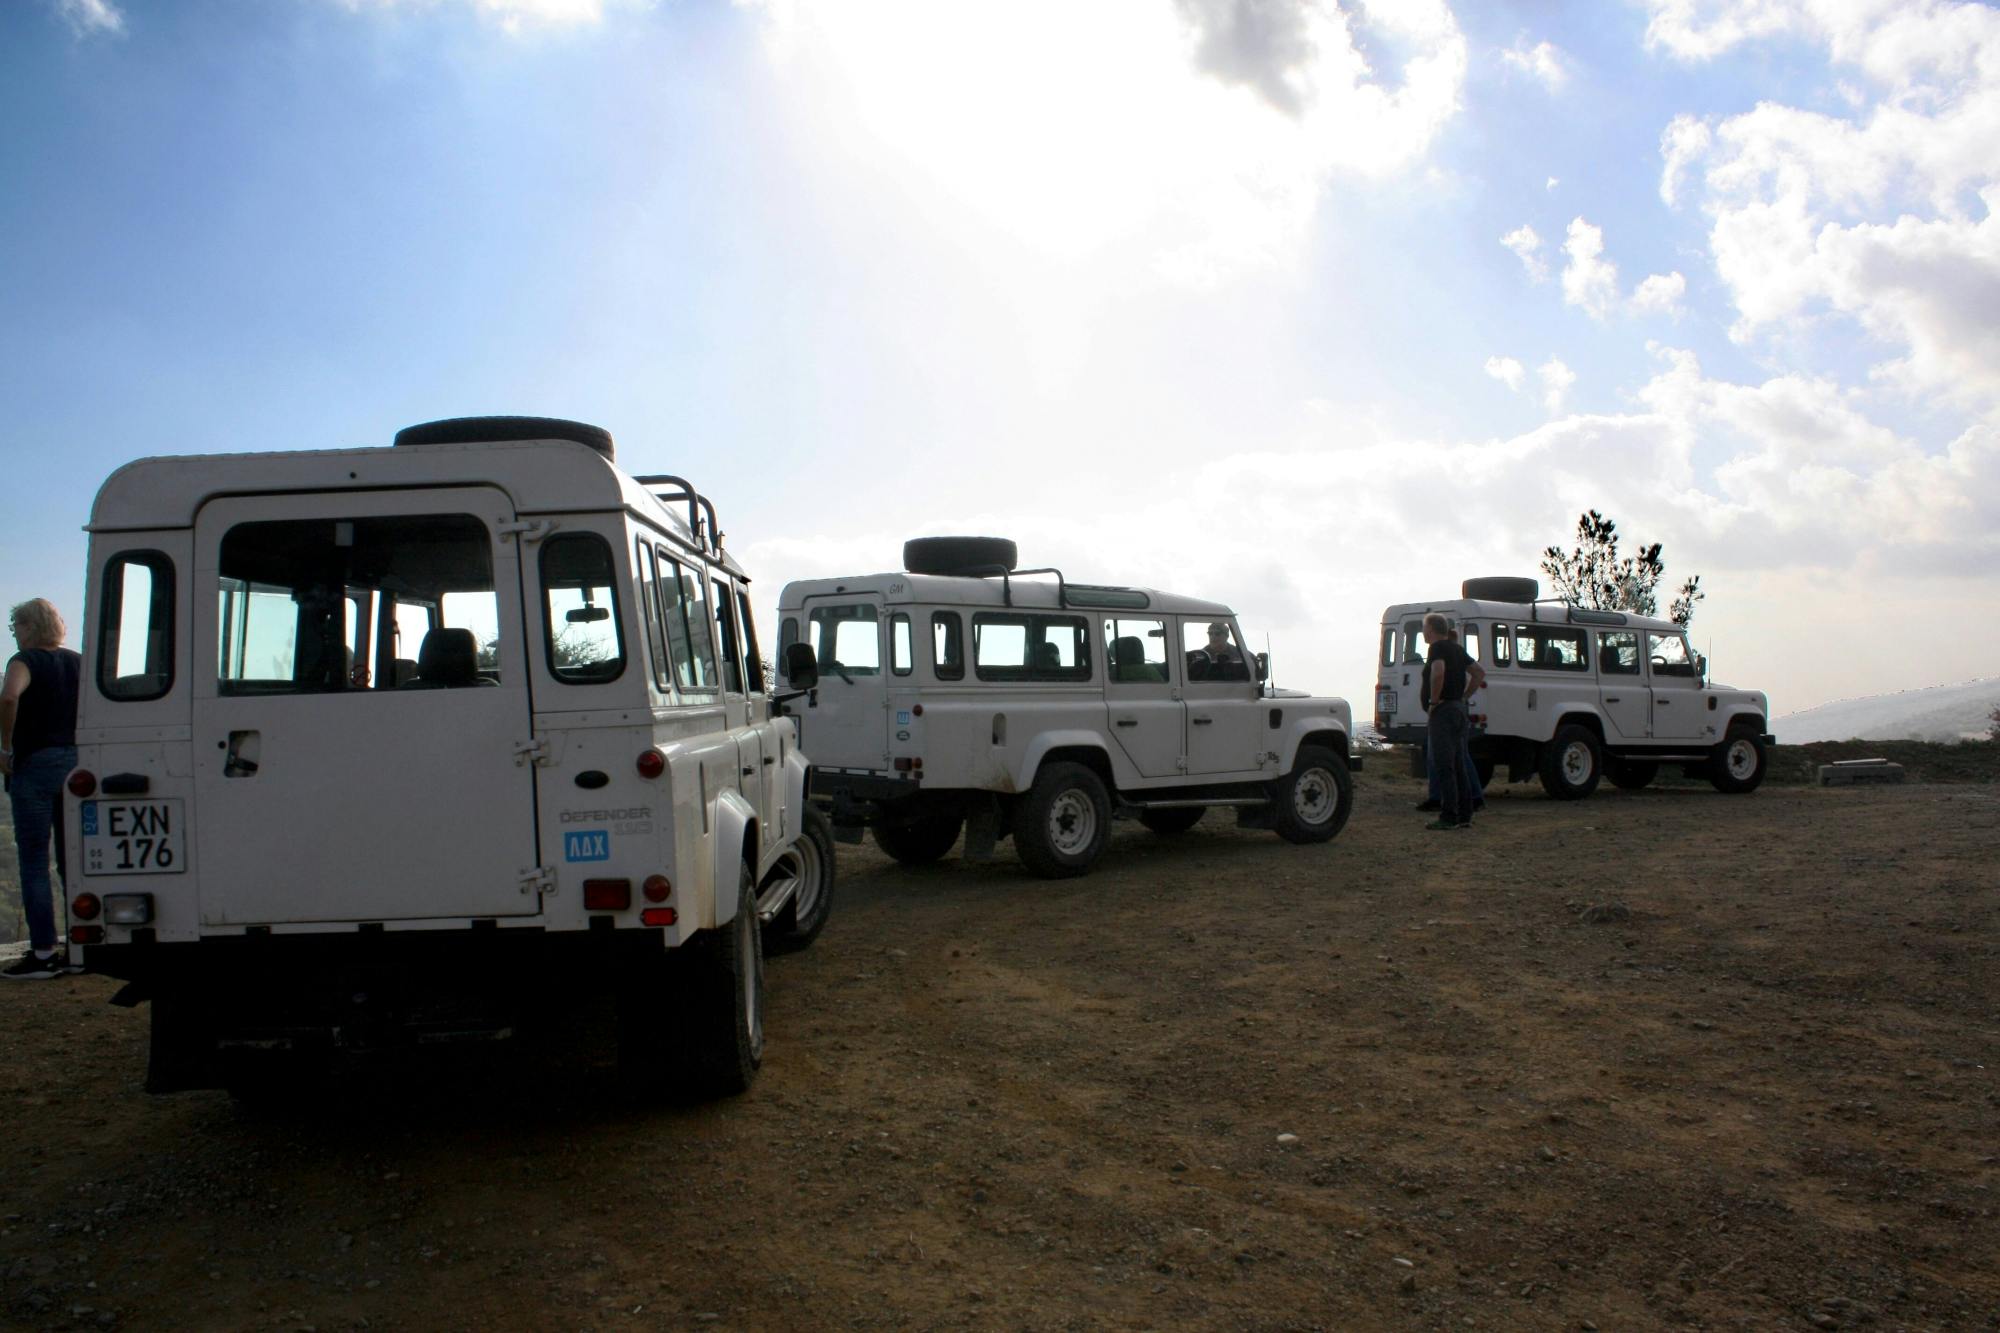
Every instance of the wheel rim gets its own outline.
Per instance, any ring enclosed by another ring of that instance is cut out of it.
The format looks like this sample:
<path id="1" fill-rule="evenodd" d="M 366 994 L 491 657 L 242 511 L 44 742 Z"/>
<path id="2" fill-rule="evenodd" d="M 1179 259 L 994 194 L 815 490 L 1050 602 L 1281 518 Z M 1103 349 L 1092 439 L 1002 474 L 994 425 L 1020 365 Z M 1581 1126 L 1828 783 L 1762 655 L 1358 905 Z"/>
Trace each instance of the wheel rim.
<path id="1" fill-rule="evenodd" d="M 1081 789 L 1068 789 L 1057 795 L 1049 810 L 1047 829 L 1050 844 L 1060 855 L 1073 856 L 1085 851 L 1095 839 L 1098 823 L 1096 805 Z"/>
<path id="2" fill-rule="evenodd" d="M 1561 768 L 1564 779 L 1570 785 L 1581 785 L 1590 778 L 1594 767 L 1592 751 L 1587 742 L 1575 741 L 1564 748 L 1561 760 Z"/>
<path id="3" fill-rule="evenodd" d="M 1332 817 L 1338 805 L 1338 788 L 1332 774 L 1323 768 L 1312 768 L 1301 773 L 1293 786 L 1292 802 L 1295 815 L 1302 822 L 1309 825 L 1322 824 Z"/>
<path id="4" fill-rule="evenodd" d="M 1740 780 L 1747 780 L 1755 773 L 1757 765 L 1756 745 L 1746 740 L 1737 740 L 1729 746 L 1726 758 L 1727 766 L 1731 777 Z"/>

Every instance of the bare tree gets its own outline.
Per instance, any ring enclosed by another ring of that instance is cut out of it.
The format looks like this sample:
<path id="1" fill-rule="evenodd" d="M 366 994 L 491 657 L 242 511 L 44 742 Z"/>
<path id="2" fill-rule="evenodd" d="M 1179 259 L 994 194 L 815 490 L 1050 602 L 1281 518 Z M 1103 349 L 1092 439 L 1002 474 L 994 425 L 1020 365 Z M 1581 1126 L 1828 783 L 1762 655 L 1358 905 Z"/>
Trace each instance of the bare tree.
<path id="1" fill-rule="evenodd" d="M 1989 714 L 1989 728 L 1988 739 L 1995 742 L 2000 742 L 2000 706 L 1996 706 Z"/>
<path id="2" fill-rule="evenodd" d="M 1660 543 L 1640 547 L 1636 555 L 1622 557 L 1616 522 L 1592 508 L 1578 518 L 1576 549 L 1566 552 L 1554 545 L 1545 549 L 1541 566 L 1559 597 L 1589 609 L 1629 611 L 1646 615 L 1658 614 L 1658 585 L 1666 570 Z M 1696 602 L 1706 599 L 1697 574 L 1683 582 L 1670 605 L 1670 619 L 1684 626 L 1690 622 Z"/>

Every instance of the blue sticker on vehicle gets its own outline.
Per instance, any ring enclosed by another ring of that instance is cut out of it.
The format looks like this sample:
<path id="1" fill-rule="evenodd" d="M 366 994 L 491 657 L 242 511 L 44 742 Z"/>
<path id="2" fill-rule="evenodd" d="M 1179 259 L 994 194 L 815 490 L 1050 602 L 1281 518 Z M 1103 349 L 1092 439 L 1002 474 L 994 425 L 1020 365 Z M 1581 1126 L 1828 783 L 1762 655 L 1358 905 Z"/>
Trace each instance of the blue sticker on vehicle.
<path id="1" fill-rule="evenodd" d="M 82 815 L 81 822 L 83 836 L 96 836 L 98 832 L 99 821 L 98 816 L 98 806 L 96 802 L 85 802 L 82 806 Z"/>
<path id="2" fill-rule="evenodd" d="M 610 858 L 610 834 L 603 831 L 580 831 L 564 833 L 564 857 L 566 862 L 586 862 L 605 861 Z"/>
<path id="3" fill-rule="evenodd" d="M 909 725 L 912 719 L 912 713 L 908 710 L 898 710 L 897 715 L 897 723 L 900 727 Z"/>

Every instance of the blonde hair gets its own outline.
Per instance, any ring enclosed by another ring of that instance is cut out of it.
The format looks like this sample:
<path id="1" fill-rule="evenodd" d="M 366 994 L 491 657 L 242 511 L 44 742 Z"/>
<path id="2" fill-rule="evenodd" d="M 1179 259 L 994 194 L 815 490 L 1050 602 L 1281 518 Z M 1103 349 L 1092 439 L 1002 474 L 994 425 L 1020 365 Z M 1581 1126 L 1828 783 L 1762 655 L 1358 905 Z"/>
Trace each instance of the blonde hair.
<path id="1" fill-rule="evenodd" d="M 1443 614 L 1434 612 L 1427 614 L 1424 618 L 1424 628 L 1440 635 L 1447 635 L 1451 632 L 1449 621 Z"/>
<path id="2" fill-rule="evenodd" d="M 61 645 L 66 635 L 66 627 L 62 618 L 53 604 L 45 598 L 35 598 L 17 605 L 12 609 L 11 618 L 24 648 L 53 648 Z"/>

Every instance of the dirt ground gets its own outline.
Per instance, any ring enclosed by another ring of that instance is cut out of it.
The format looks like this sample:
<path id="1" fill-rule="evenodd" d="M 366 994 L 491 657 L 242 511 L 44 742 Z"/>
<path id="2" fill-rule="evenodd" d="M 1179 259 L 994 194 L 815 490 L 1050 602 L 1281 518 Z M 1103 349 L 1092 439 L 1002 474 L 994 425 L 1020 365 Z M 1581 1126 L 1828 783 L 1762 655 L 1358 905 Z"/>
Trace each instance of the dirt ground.
<path id="1" fill-rule="evenodd" d="M 1383 761 L 1363 777 L 1353 823 L 1334 844 L 1301 849 L 1215 816 L 1176 839 L 1122 824 L 1098 872 L 1080 881 L 1041 883 L 1011 859 L 904 871 L 867 847 L 843 847 L 837 914 L 814 950 L 770 964 L 768 1062 L 750 1094 L 720 1105 L 648 1111 L 621 1105 L 589 1058 L 529 1051 L 371 1080 L 314 1113 L 248 1114 L 217 1092 L 149 1099 L 139 1091 L 146 1014 L 107 1006 L 112 983 L 87 976 L 0 990 L 0 1321 L 39 1328 L 323 1329 L 916 1328 L 1983 1328 L 2000 1326 L 2000 954 L 2000 786 L 1768 787 L 1746 799 L 1686 786 L 1555 804 L 1527 785 L 1498 790 L 1471 834 L 1423 833 L 1414 782 Z"/>

